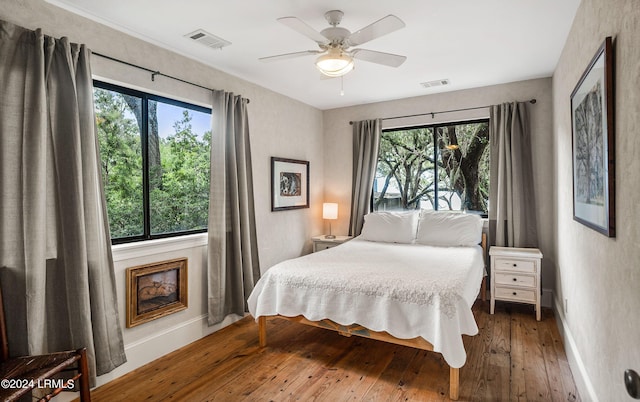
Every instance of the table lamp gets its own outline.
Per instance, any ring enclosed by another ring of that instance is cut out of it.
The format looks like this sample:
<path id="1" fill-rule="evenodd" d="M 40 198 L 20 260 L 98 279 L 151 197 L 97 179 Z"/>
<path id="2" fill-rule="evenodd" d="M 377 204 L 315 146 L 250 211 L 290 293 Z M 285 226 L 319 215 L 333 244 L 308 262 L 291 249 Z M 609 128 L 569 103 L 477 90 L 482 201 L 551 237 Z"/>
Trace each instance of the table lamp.
<path id="1" fill-rule="evenodd" d="M 323 219 L 329 220 L 329 235 L 325 235 L 325 239 L 334 239 L 337 237 L 331 234 L 331 220 L 336 220 L 338 216 L 338 203 L 323 203 Z"/>

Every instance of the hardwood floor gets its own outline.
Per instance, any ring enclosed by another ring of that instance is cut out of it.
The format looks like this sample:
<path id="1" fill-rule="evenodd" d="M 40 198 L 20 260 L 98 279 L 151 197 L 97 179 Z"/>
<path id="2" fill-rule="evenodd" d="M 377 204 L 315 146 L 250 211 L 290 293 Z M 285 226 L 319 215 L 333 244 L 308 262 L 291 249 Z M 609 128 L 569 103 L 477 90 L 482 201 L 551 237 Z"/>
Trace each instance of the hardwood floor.
<path id="1" fill-rule="evenodd" d="M 385 343 L 355 336 L 348 338 L 334 332 L 277 319 L 268 320 L 268 346 L 262 349 L 258 347 L 257 325 L 250 316 L 241 321 L 155 361 L 92 391 L 92 401 L 288 401 L 292 400 L 309 401 L 437 401 L 448 400 L 449 369 L 440 354 Z M 552 312 L 543 309 L 543 320 L 537 323 L 531 306 L 521 306 L 497 302 L 495 315 L 488 314 L 488 302 L 479 302 L 473 307 L 480 333 L 473 337 L 463 337 L 468 356 L 466 365 L 460 370 L 460 401 L 580 401 Z"/>

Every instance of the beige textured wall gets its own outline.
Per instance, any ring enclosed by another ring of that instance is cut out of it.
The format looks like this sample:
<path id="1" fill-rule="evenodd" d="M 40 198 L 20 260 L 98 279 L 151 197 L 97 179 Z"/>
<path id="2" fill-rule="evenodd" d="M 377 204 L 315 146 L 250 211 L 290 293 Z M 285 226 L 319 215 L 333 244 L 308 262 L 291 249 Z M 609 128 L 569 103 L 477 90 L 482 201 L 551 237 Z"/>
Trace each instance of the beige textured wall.
<path id="1" fill-rule="evenodd" d="M 352 148 L 352 127 L 348 122 L 366 119 L 399 116 L 458 109 L 496 104 L 513 101 L 522 101 L 536 98 L 538 103 L 529 106 L 529 111 L 532 134 L 532 147 L 534 170 L 534 178 L 540 245 L 543 255 L 542 287 L 551 290 L 554 286 L 555 254 L 552 211 L 553 205 L 553 182 L 551 138 L 551 114 L 552 110 L 551 93 L 551 78 L 545 78 L 506 84 L 404 99 L 329 110 L 324 112 L 325 148 L 325 185 L 324 200 L 338 202 L 340 210 L 338 222 L 333 225 L 334 231 L 339 234 L 347 234 L 351 194 Z M 389 128 L 488 117 L 488 108 L 478 110 L 443 114 L 406 119 L 384 121 L 383 128 Z"/>
<path id="2" fill-rule="evenodd" d="M 587 386 L 595 392 L 591 397 L 604 401 L 632 400 L 624 391 L 623 372 L 630 367 L 640 372 L 640 211 L 637 204 L 640 199 L 640 76 L 640 4 L 637 0 L 583 0 L 574 19 L 574 23 L 553 77 L 553 147 L 556 176 L 555 227 L 557 242 L 557 307 L 564 313 L 565 321 L 582 364 L 581 369 L 575 361 L 572 370 L 583 369 Z M 584 70 L 606 36 L 612 36 L 614 40 L 615 68 L 615 123 L 616 239 L 610 239 L 574 221 L 572 210 L 572 152 L 570 95 Z M 564 298 L 568 307 L 564 310 Z"/>

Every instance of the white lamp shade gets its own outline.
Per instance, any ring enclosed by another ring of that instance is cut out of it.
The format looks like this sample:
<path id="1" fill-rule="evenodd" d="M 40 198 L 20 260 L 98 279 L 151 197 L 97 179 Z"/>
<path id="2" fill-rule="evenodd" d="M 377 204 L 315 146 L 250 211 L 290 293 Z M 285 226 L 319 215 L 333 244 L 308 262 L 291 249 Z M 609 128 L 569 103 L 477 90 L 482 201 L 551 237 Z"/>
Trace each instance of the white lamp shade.
<path id="1" fill-rule="evenodd" d="M 338 204 L 336 203 L 323 203 L 323 219 L 325 219 L 334 220 L 338 218 Z"/>
<path id="2" fill-rule="evenodd" d="M 328 53 L 320 56 L 316 59 L 316 66 L 320 72 L 330 77 L 338 77 L 346 74 L 352 70 L 354 66 L 353 59 L 347 54 L 343 53 L 337 49 L 329 49 Z"/>

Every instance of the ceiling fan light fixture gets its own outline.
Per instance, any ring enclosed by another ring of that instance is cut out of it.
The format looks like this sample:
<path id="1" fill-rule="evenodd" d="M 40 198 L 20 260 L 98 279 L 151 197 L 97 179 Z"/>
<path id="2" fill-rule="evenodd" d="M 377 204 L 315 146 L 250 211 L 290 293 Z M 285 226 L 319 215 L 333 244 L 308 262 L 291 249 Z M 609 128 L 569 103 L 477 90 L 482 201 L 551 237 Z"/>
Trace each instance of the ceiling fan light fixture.
<path id="1" fill-rule="evenodd" d="M 316 60 L 316 66 L 321 73 L 330 77 L 339 77 L 345 75 L 353 69 L 354 65 L 353 58 L 347 54 L 338 49 L 330 49 L 327 54 L 319 56 Z"/>

